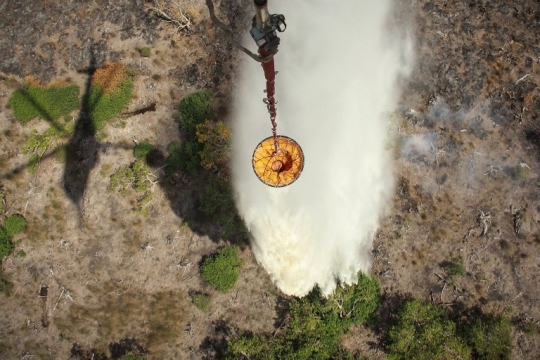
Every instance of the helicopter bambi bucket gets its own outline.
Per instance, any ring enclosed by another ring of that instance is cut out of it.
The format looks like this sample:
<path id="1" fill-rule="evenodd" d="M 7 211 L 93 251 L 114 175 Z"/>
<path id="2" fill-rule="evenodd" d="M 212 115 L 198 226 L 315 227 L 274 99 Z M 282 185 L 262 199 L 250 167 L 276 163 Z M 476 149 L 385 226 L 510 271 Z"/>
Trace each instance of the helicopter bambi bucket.
<path id="1" fill-rule="evenodd" d="M 232 31 L 219 21 L 215 15 L 212 0 L 206 0 L 212 21 L 230 35 L 231 40 L 237 47 L 262 65 L 266 82 L 265 92 L 267 97 L 263 99 L 269 113 L 272 126 L 272 136 L 261 141 L 256 147 L 252 157 L 252 164 L 255 174 L 264 184 L 274 187 L 283 187 L 291 184 L 301 175 L 304 165 L 304 154 L 298 143 L 287 136 L 278 135 L 276 119 L 277 113 L 275 94 L 275 77 L 274 56 L 277 52 L 280 40 L 276 32 L 283 32 L 286 28 L 285 17 L 280 14 L 269 14 L 267 7 L 267 0 L 254 0 L 256 14 L 253 19 L 252 29 L 250 33 L 258 48 L 259 55 L 256 55 L 232 39 Z"/>

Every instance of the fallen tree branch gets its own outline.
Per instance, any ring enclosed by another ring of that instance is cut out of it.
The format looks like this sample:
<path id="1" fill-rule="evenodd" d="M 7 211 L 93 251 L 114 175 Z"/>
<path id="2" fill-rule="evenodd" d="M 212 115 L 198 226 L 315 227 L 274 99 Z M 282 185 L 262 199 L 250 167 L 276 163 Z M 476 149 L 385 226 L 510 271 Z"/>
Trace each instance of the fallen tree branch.
<path id="1" fill-rule="evenodd" d="M 141 114 L 152 111 L 156 111 L 156 103 L 153 103 L 149 105 L 139 109 L 133 110 L 135 111 L 121 113 L 118 117 L 125 118 Z"/>
<path id="2" fill-rule="evenodd" d="M 179 10 L 180 19 L 177 19 L 169 14 L 170 10 L 165 8 L 164 6 L 158 6 L 162 5 L 158 2 L 156 6 L 147 5 L 147 9 L 155 13 L 155 15 L 161 19 L 174 24 L 177 26 L 176 32 L 183 30 L 191 30 L 192 23 L 189 18 L 185 15 L 183 11 Z"/>

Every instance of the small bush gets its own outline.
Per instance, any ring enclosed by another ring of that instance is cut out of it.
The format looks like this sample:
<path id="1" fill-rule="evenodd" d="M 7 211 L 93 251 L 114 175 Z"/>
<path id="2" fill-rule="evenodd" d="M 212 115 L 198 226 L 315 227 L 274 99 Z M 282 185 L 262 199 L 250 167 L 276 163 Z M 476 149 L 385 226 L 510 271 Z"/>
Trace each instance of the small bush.
<path id="1" fill-rule="evenodd" d="M 54 158 L 57 162 L 64 163 L 65 163 L 67 158 L 68 158 L 70 147 L 66 144 L 62 144 L 64 145 L 59 145 L 53 150 Z"/>
<path id="2" fill-rule="evenodd" d="M 87 101 L 90 105 L 91 115 L 94 124 L 95 132 L 100 131 L 104 126 L 106 121 L 116 116 L 122 112 L 131 99 L 133 86 L 133 80 L 130 76 L 126 76 L 125 80 L 120 85 L 118 89 L 111 93 L 107 93 L 98 85 L 93 85 L 87 100 L 83 99 L 83 101 Z"/>
<path id="3" fill-rule="evenodd" d="M 455 323 L 445 318 L 445 314 L 443 309 L 430 304 L 427 304 L 419 300 L 414 300 L 407 303 L 400 312 L 398 323 L 390 329 L 389 336 L 388 358 L 392 360 L 401 360 L 416 359 L 421 360 L 466 359 L 470 358 L 471 350 L 461 338 L 457 334 Z"/>
<path id="4" fill-rule="evenodd" d="M 146 358 L 145 356 L 140 354 L 136 354 L 130 353 L 131 354 L 127 354 L 120 359 L 123 360 L 145 360 Z"/>
<path id="5" fill-rule="evenodd" d="M 280 335 L 272 334 L 266 334 L 256 335 L 249 333 L 234 337 L 229 340 L 226 355 L 226 359 L 235 359 L 243 357 L 254 359 L 354 359 L 353 355 L 343 350 L 340 345 L 340 340 L 348 327 L 354 323 L 363 323 L 375 313 L 379 304 L 379 284 L 375 278 L 359 274 L 358 284 L 341 287 L 337 288 L 335 292 L 327 298 L 321 295 L 320 291 L 317 287 L 305 297 L 293 299 L 289 305 L 289 324 Z"/>
<path id="6" fill-rule="evenodd" d="M 196 293 L 192 295 L 192 301 L 195 306 L 200 310 L 206 313 L 209 309 L 211 300 L 211 296 L 207 294 L 200 293 Z"/>
<path id="7" fill-rule="evenodd" d="M 233 288 L 238 278 L 241 268 L 241 262 L 238 257 L 239 253 L 239 249 L 234 246 L 224 246 L 220 251 L 204 260 L 200 268 L 202 278 L 218 291 L 225 292 Z"/>
<path id="8" fill-rule="evenodd" d="M 224 123 L 220 121 L 214 122 L 207 120 L 205 122 L 196 126 L 196 133 L 198 142 L 202 144 L 202 149 L 199 153 L 201 160 L 201 166 L 206 169 L 212 169 L 215 167 L 223 168 L 227 166 L 229 161 L 229 139 L 231 134 L 228 126 Z"/>
<path id="9" fill-rule="evenodd" d="M 243 221 L 239 215 L 235 206 L 232 185 L 228 182 L 220 182 L 212 177 L 199 197 L 198 206 L 198 210 L 212 222 L 219 226 L 224 236 L 231 241 L 237 244 L 243 243 L 247 238 L 247 230 Z"/>
<path id="10" fill-rule="evenodd" d="M 520 165 L 515 166 L 513 170 L 513 178 L 516 182 L 521 183 L 521 184 L 526 182 L 529 177 L 530 173 L 530 170 L 525 166 L 520 164 Z"/>
<path id="11" fill-rule="evenodd" d="M 201 168 L 201 161 L 200 152 L 204 149 L 204 145 L 198 140 L 197 133 L 197 126 L 204 123 L 206 120 L 214 118 L 211 101 L 213 93 L 209 91 L 200 91 L 185 97 L 178 106 L 179 114 L 178 120 L 181 133 L 183 137 L 183 141 L 177 150 L 175 155 L 176 161 L 180 169 L 188 172 L 194 174 Z"/>
<path id="12" fill-rule="evenodd" d="M 449 276 L 462 276 L 466 275 L 466 270 L 464 266 L 464 260 L 462 256 L 454 258 L 450 262 L 445 265 L 445 269 Z"/>
<path id="13" fill-rule="evenodd" d="M 379 289 L 379 282 L 373 277 L 359 274 L 357 285 L 338 286 L 332 295 L 328 298 L 328 302 L 333 310 L 347 325 L 352 324 L 364 323 L 374 314 L 378 307 L 380 302 Z"/>
<path id="14" fill-rule="evenodd" d="M 474 351 L 478 358 L 485 359 L 510 359 L 512 344 L 512 340 L 511 336 L 512 326 L 509 319 L 504 316 L 484 315 L 475 319 L 471 327 L 465 331 L 465 338 Z"/>
<path id="15" fill-rule="evenodd" d="M 0 263 L 3 258 L 8 256 L 13 252 L 14 246 L 13 241 L 12 243 L 12 238 L 8 233 L 4 227 L 0 227 Z"/>
<path id="16" fill-rule="evenodd" d="M 136 198 L 134 209 L 136 212 L 143 215 L 146 214 L 145 207 L 151 201 L 153 193 L 150 184 L 149 178 L 150 172 L 148 166 L 142 158 L 129 165 L 116 170 L 110 177 L 110 189 L 118 191 L 122 196 L 134 195 Z"/>
<path id="17" fill-rule="evenodd" d="M 141 47 L 137 49 L 141 57 L 150 57 L 151 53 L 151 48 L 149 47 Z"/>
<path id="18" fill-rule="evenodd" d="M 153 145 L 146 141 L 142 141 L 136 145 L 133 151 L 133 154 L 135 158 L 139 160 L 143 159 L 154 149 Z"/>
<path id="19" fill-rule="evenodd" d="M 31 84 L 27 84 L 21 89 L 16 90 L 7 101 L 13 110 L 16 118 L 22 125 L 35 118 L 40 118 L 50 122 L 55 121 L 78 108 L 79 87 L 75 85 L 60 86 L 56 85 L 46 87 L 40 85 L 33 80 Z"/>
<path id="20" fill-rule="evenodd" d="M 28 224 L 27 222 L 22 215 L 16 214 L 9 216 L 5 221 L 4 219 L 3 227 L 5 230 L 9 237 L 13 237 L 15 235 L 20 233 L 25 230 Z"/>
<path id="21" fill-rule="evenodd" d="M 34 174 L 42 157 L 53 142 L 73 132 L 74 128 L 73 124 L 69 124 L 65 126 L 58 125 L 52 126 L 43 133 L 39 133 L 34 129 L 31 131 L 29 136 L 25 145 L 20 149 L 22 153 L 31 153 L 30 159 L 27 165 L 27 169 L 30 174 Z M 65 150 L 62 155 L 62 148 L 67 149 L 67 145 L 61 145 L 53 150 L 56 159 L 63 157 L 61 156 L 66 154 Z M 65 155 L 62 159 L 65 160 Z"/>
<path id="22" fill-rule="evenodd" d="M 536 335 L 540 333 L 540 326 L 536 324 L 533 322 L 526 322 L 522 327 L 523 332 L 529 335 Z"/>

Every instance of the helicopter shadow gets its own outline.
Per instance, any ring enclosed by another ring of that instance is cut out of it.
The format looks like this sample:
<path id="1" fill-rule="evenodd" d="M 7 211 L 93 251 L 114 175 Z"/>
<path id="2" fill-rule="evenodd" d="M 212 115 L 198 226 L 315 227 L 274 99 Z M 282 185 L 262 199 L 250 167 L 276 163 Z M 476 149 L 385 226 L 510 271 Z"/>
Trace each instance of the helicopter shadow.
<path id="1" fill-rule="evenodd" d="M 74 131 L 68 143 L 66 150 L 66 159 L 62 181 L 63 189 L 66 195 L 77 208 L 80 221 L 83 221 L 83 199 L 88 183 L 90 173 L 98 162 L 99 158 L 98 152 L 100 145 L 96 138 L 96 128 L 92 116 L 93 105 L 90 101 L 91 88 L 94 74 L 97 69 L 96 65 L 96 61 L 91 50 L 90 63 L 87 70 L 88 76 L 86 80 L 79 113 L 78 117 L 76 121 Z M 99 95 L 95 101 L 99 101 Z"/>
<path id="2" fill-rule="evenodd" d="M 92 170 L 96 167 L 99 161 L 99 153 L 111 148 L 119 148 L 130 149 L 134 147 L 109 143 L 101 143 L 96 139 L 97 129 L 92 115 L 96 106 L 102 99 L 104 92 L 91 93 L 95 73 L 99 67 L 96 58 L 94 44 L 90 48 L 90 58 L 88 67 L 77 71 L 87 75 L 80 104 L 80 108 L 75 122 L 74 129 L 65 148 L 65 161 L 63 174 L 61 182 L 64 193 L 76 207 L 80 225 L 84 224 L 84 197 Z M 41 104 L 27 91 L 23 88 L 19 90 L 28 103 L 37 113 L 63 136 L 70 134 L 70 130 L 66 126 L 55 120 Z M 5 173 L 0 175 L 0 179 L 11 179 L 24 170 L 35 164 L 35 160 L 31 160 Z M 39 163 L 56 155 L 56 149 L 48 150 L 39 156 Z M 105 85 L 115 75 L 110 73 L 109 78 L 104 79 Z"/>
<path id="3" fill-rule="evenodd" d="M 146 155 L 146 163 L 157 173 L 164 173 L 158 183 L 168 200 L 170 207 L 183 224 L 200 236 L 207 236 L 216 244 L 224 240 L 244 248 L 248 243 L 248 232 L 235 207 L 231 182 L 221 180 L 212 172 L 201 169 L 198 174 L 192 175 L 182 171 L 170 170 L 167 165 L 168 151 L 155 149 Z M 74 128 L 71 134 L 65 125 L 55 121 L 40 104 L 28 94 L 28 101 L 40 112 L 40 116 L 66 136 L 71 135 L 66 145 L 64 169 L 61 180 L 62 189 L 76 209 L 79 221 L 79 227 L 84 227 L 85 221 L 84 205 L 88 186 L 93 171 L 99 163 L 100 156 L 110 148 L 121 148 L 132 151 L 134 146 L 101 142 L 97 138 L 98 131 L 93 118 L 94 110 L 104 93 L 92 94 L 92 87 L 96 72 L 100 68 L 91 49 L 88 67 L 78 71 L 87 75 Z M 0 175 L 0 179 L 11 179 L 33 164 L 29 161 Z M 129 116 L 137 115 L 147 111 L 155 111 L 155 103 L 146 108 L 123 114 Z M 40 162 L 56 155 L 54 149 L 41 154 Z M 184 141 L 180 128 L 178 139 Z"/>

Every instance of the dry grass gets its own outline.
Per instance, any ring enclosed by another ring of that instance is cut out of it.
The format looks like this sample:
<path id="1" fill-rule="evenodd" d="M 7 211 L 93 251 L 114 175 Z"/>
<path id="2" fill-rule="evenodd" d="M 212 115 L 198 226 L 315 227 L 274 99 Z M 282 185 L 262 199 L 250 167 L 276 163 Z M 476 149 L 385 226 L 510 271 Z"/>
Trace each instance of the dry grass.
<path id="1" fill-rule="evenodd" d="M 120 86 L 126 79 L 127 75 L 127 71 L 126 67 L 122 64 L 117 62 L 109 62 L 95 72 L 93 79 L 94 84 L 98 85 L 106 94 L 111 94 L 118 90 Z"/>
<path id="2" fill-rule="evenodd" d="M 63 87 L 72 85 L 72 83 L 67 80 L 59 79 L 52 82 L 48 84 L 44 84 L 36 77 L 32 75 L 29 75 L 24 78 L 25 83 L 31 86 L 38 87 L 38 88 L 57 87 Z"/>
<path id="3" fill-rule="evenodd" d="M 91 338 L 95 336 L 97 339 L 95 345 L 99 351 L 106 351 L 109 341 L 121 339 L 127 336 L 143 339 L 146 347 L 153 348 L 172 341 L 180 334 L 186 323 L 185 315 L 191 305 L 184 294 L 167 291 L 152 294 L 133 291 L 127 286 L 110 280 L 101 284 L 86 286 L 91 293 L 93 299 L 99 299 L 97 304 L 91 305 L 87 303 L 74 303 L 64 315 L 55 318 L 55 324 L 59 331 L 66 336 L 69 340 L 78 338 L 79 334 Z"/>

